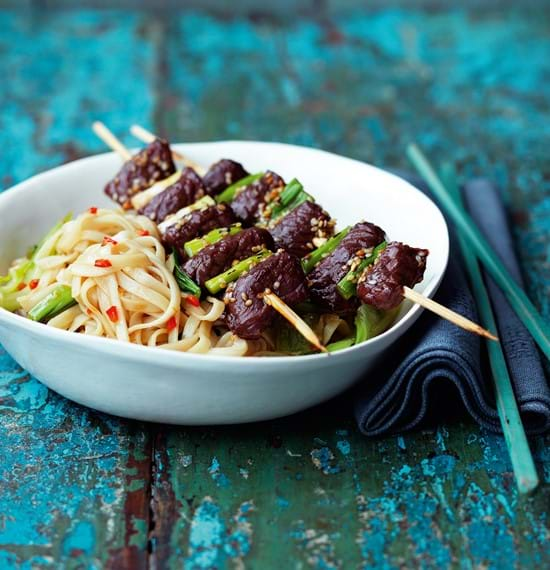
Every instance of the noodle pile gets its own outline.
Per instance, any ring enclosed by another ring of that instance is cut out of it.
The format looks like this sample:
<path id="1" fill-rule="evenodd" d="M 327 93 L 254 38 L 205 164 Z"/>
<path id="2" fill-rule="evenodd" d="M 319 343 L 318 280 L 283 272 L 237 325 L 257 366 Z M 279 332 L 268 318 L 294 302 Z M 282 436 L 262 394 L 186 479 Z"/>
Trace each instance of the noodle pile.
<path id="1" fill-rule="evenodd" d="M 39 273 L 39 279 L 33 290 L 24 289 L 17 300 L 26 313 L 61 284 L 69 286 L 76 304 L 49 320 L 48 325 L 75 332 L 118 339 L 137 344 L 187 352 L 232 355 L 238 356 L 253 353 L 266 348 L 263 341 L 253 342 L 244 340 L 217 326 L 225 306 L 223 302 L 213 297 L 208 297 L 196 306 L 186 301 L 187 295 L 182 294 L 172 273 L 174 266 L 174 255 L 167 255 L 160 241 L 156 225 L 146 217 L 113 210 L 93 209 L 64 224 L 51 235 L 41 249 L 49 254 L 35 257 L 34 261 Z"/>

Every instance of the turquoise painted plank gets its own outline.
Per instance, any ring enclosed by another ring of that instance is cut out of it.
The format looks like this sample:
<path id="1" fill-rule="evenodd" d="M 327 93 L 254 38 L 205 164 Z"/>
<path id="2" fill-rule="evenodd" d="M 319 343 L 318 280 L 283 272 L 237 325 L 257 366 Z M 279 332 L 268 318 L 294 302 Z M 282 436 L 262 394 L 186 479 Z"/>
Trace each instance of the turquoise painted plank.
<path id="1" fill-rule="evenodd" d="M 20 368 L 0 347 L 0 478 L 3 484 L 0 499 L 0 568 L 93 567 L 145 567 L 149 519 L 148 498 L 151 444 L 147 428 L 137 423 L 122 421 L 82 408 L 54 394 Z M 0 13 L 0 59 L 3 76 L 0 91 L 0 165 L 3 188 L 36 173 L 77 157 L 105 150 L 88 129 L 91 121 L 99 117 L 121 132 L 130 120 L 147 121 L 153 112 L 155 51 L 146 17 L 121 13 Z"/>

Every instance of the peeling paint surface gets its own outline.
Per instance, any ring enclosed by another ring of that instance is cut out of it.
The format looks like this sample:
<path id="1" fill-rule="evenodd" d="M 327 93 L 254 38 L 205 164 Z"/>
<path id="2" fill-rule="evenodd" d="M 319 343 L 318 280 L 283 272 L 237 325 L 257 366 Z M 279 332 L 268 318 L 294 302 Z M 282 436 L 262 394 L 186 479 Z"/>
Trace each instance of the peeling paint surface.
<path id="1" fill-rule="evenodd" d="M 352 1 L 310 3 L 293 18 L 290 3 L 282 0 L 278 14 L 196 10 L 183 13 L 49 10 L 0 11 L 0 62 L 7 78 L 0 83 L 0 188 L 5 188 L 33 174 L 72 159 L 104 150 L 88 128 L 93 119 L 103 119 L 128 145 L 127 125 L 136 121 L 179 141 L 236 138 L 275 140 L 322 147 L 387 167 L 408 168 L 402 148 L 412 139 L 417 139 L 435 160 L 454 159 L 465 174 L 490 176 L 502 185 L 530 295 L 550 319 L 550 174 L 547 149 L 550 132 L 550 20 L 540 16 L 549 9 L 547 1 L 521 6 L 507 1 L 503 10 L 473 2 L 449 11 L 423 7 L 400 9 Z M 0 568 L 273 568 L 496 568 L 549 568 L 550 445 L 548 437 L 531 440 L 543 487 L 531 498 L 517 495 L 503 439 L 461 419 L 397 437 L 367 441 L 356 432 L 344 399 L 292 417 L 250 426 L 179 428 L 125 421 L 88 410 L 59 397 L 26 373 L 0 347 Z"/>

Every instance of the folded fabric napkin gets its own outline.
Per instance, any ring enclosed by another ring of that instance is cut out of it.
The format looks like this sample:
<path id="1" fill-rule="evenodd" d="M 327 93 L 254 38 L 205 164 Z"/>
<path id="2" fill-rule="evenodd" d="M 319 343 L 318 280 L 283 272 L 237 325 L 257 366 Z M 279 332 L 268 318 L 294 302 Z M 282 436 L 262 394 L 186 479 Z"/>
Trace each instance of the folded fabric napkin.
<path id="1" fill-rule="evenodd" d="M 469 414 L 481 425 L 493 431 L 501 431 L 495 406 L 491 376 L 486 364 L 480 338 L 424 310 L 420 318 L 381 361 L 360 384 L 354 395 L 355 416 L 360 430 L 366 435 L 374 436 L 407 431 L 434 416 L 445 417 L 456 414 L 458 396 Z M 486 280 L 499 329 L 498 333 L 506 358 L 523 421 L 527 432 L 533 434 L 545 432 L 550 428 L 550 390 L 545 377 L 538 352 L 528 332 L 492 280 Z M 504 209 L 496 188 L 486 180 L 475 180 L 464 187 L 465 200 L 472 216 L 514 277 L 521 283 L 520 274 Z M 451 252 L 446 274 L 435 297 L 438 302 L 474 321 L 479 320 L 452 227 L 449 223 L 451 234 Z M 418 177 L 404 176 L 416 187 L 428 193 L 425 185 Z"/>

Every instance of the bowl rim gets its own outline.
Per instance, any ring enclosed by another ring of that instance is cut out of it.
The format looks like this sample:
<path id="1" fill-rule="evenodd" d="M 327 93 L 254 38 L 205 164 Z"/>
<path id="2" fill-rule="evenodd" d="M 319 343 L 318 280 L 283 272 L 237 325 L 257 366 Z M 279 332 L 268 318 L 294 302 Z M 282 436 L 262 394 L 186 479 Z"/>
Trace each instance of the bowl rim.
<path id="1" fill-rule="evenodd" d="M 330 357 L 332 361 L 354 355 L 366 349 L 383 343 L 387 337 L 399 337 L 401 328 L 408 329 L 423 309 L 420 305 L 414 305 L 408 309 L 404 315 L 385 332 L 365 342 L 331 353 L 314 353 L 305 355 L 263 356 L 251 356 L 241 357 L 213 354 L 198 354 L 180 351 L 157 349 L 151 347 L 129 343 L 105 337 L 88 336 L 44 325 L 8 311 L 0 307 L 0 322 L 19 327 L 39 336 L 49 337 L 75 345 L 87 344 L 100 352 L 106 353 L 127 350 L 133 359 L 150 363 L 154 360 L 160 360 L 159 364 L 167 364 L 166 356 L 171 355 L 169 364 L 187 361 L 217 364 L 230 363 L 245 367 L 255 366 L 260 362 L 267 367 L 319 361 Z M 171 147 L 181 150 L 188 150 L 194 147 L 221 144 L 245 144 L 279 147 L 319 153 L 377 171 L 396 179 L 410 192 L 416 193 L 421 199 L 430 203 L 444 230 L 443 243 L 444 262 L 441 270 L 427 283 L 423 293 L 430 298 L 434 296 L 445 274 L 449 259 L 449 230 L 442 212 L 433 200 L 399 175 L 368 163 L 318 148 L 273 141 L 260 141 L 244 139 L 223 140 L 177 143 L 171 143 Z M 84 162 L 99 161 L 115 156 L 115 152 L 105 152 L 84 157 L 35 174 L 0 193 L 0 205 L 16 193 L 23 192 L 28 185 L 39 179 L 46 179 L 63 171 L 77 170 Z"/>

